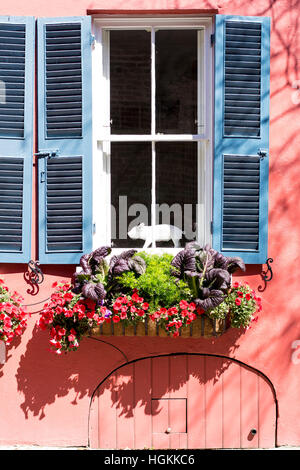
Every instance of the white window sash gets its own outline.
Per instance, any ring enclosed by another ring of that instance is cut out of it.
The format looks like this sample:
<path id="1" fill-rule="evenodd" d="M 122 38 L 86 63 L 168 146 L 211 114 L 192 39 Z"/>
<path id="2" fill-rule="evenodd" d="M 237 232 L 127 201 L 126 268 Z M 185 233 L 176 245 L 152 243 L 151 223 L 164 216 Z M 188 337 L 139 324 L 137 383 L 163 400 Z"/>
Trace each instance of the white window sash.
<path id="1" fill-rule="evenodd" d="M 210 37 L 212 33 L 212 18 L 144 18 L 111 18 L 94 18 L 93 31 L 95 38 L 95 46 L 93 52 L 93 132 L 94 150 L 93 154 L 94 176 L 93 186 L 94 190 L 94 221 L 95 231 L 93 241 L 93 248 L 111 244 L 111 180 L 110 147 L 111 142 L 151 142 L 152 146 L 151 224 L 155 225 L 155 142 L 197 142 L 198 152 L 198 175 L 197 228 L 197 240 L 200 244 L 211 243 L 212 197 L 212 74 L 212 52 L 210 42 Z M 155 132 L 155 30 L 160 29 L 178 29 L 198 29 L 198 134 L 164 134 Z M 109 33 L 110 29 L 146 29 L 151 32 L 151 133 L 143 135 L 119 135 L 110 133 L 109 48 Z M 146 251 L 179 252 L 179 248 L 150 248 Z M 123 251 L 114 247 L 114 252 Z"/>

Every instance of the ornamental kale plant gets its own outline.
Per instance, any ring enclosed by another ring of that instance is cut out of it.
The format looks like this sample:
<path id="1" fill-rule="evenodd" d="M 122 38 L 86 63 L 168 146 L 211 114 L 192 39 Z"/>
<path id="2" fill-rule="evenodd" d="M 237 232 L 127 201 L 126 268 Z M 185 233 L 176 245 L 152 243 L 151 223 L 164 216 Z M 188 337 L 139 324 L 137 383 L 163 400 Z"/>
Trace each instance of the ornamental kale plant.
<path id="1" fill-rule="evenodd" d="M 227 296 L 231 285 L 231 274 L 238 269 L 246 270 L 243 260 L 237 257 L 226 257 L 212 248 L 208 245 L 202 248 L 194 242 L 187 244 L 186 248 L 178 253 L 171 262 L 172 274 L 178 281 L 183 280 L 188 283 L 196 306 L 202 309 L 207 313 L 222 303 Z"/>
<path id="2" fill-rule="evenodd" d="M 128 250 L 123 252 L 117 256 L 112 256 L 109 262 L 105 259 L 111 252 L 111 247 L 102 247 L 89 254 L 82 256 L 80 260 L 81 271 L 74 274 L 74 293 L 82 293 L 83 296 L 92 300 L 99 304 L 103 304 L 104 300 L 112 296 L 114 291 L 118 288 L 118 277 L 125 272 L 132 272 L 138 276 L 142 274 L 146 268 L 144 260 L 136 255 L 136 250 Z"/>

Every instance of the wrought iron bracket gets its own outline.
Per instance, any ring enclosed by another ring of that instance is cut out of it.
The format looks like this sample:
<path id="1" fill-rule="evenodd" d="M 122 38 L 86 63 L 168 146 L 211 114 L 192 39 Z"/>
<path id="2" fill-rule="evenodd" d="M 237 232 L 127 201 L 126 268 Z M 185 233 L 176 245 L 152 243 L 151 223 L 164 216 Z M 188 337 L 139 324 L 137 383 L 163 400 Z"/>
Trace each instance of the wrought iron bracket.
<path id="1" fill-rule="evenodd" d="M 262 273 L 264 281 L 267 282 L 271 281 L 273 277 L 273 274 L 272 269 L 270 265 L 270 263 L 273 263 L 273 259 L 272 258 L 268 258 L 266 262 L 268 268 L 267 271 L 263 271 Z"/>
<path id="2" fill-rule="evenodd" d="M 26 282 L 30 284 L 31 286 L 31 291 L 28 290 L 27 292 L 33 295 L 37 293 L 39 289 L 38 286 L 40 284 L 44 281 L 44 275 L 40 267 L 39 268 L 40 263 L 41 262 L 37 261 L 30 260 L 28 264 L 28 270 L 24 275 Z M 37 292 L 34 291 L 36 290 Z"/>
<path id="3" fill-rule="evenodd" d="M 264 287 L 260 286 L 258 288 L 259 291 L 262 292 L 266 289 L 267 283 L 271 281 L 273 277 L 273 272 L 270 263 L 273 263 L 273 258 L 268 258 L 265 263 L 267 266 L 267 270 L 263 271 L 262 270 L 261 276 L 265 284 Z"/>

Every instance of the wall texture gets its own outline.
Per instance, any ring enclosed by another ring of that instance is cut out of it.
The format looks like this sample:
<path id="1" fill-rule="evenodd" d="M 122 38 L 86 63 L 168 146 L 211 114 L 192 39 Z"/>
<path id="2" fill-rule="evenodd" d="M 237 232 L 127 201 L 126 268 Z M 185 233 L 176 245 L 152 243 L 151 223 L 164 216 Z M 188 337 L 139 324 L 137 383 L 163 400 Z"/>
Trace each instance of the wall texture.
<path id="1" fill-rule="evenodd" d="M 33 313 L 21 342 L 14 342 L 7 351 L 7 362 L 0 367 L 0 397 L 2 402 L 0 417 L 0 445 L 27 444 L 62 446 L 88 446 L 88 413 L 92 394 L 97 386 L 112 370 L 130 360 L 155 355 L 181 352 L 206 353 L 235 358 L 263 372 L 274 385 L 278 402 L 278 445 L 300 445 L 300 356 L 293 347 L 293 342 L 300 339 L 300 326 L 299 319 L 300 299 L 299 282 L 300 208 L 299 204 L 300 140 L 299 118 L 300 94 L 295 87 L 300 85 L 300 55 L 299 0 L 259 0 L 253 3 L 242 0 L 199 1 L 177 0 L 128 0 L 125 8 L 129 12 L 156 10 L 160 12 L 193 12 L 264 16 L 270 16 L 272 29 L 271 42 L 270 158 L 269 243 L 269 256 L 274 258 L 273 268 L 274 276 L 262 294 L 263 309 L 258 323 L 244 334 L 231 330 L 218 340 L 194 339 L 126 338 L 105 338 L 106 343 L 89 338 L 84 339 L 79 352 L 58 358 L 48 352 L 48 335 L 35 329 L 39 305 L 28 308 Z M 10 6 L 0 3 L 0 15 L 65 16 L 84 15 L 88 12 L 112 12 L 124 9 L 124 2 L 117 0 L 107 0 L 67 0 L 33 0 L 26 2 L 15 0 Z M 75 266 L 43 266 L 45 280 L 36 296 L 28 295 L 24 275 L 27 265 L 2 265 L 0 271 L 9 287 L 20 292 L 28 304 L 41 301 L 50 295 L 52 281 L 59 279 L 70 279 Z M 243 279 L 248 281 L 253 288 L 264 287 L 260 272 L 265 266 L 253 265 L 248 267 Z M 33 215 L 33 233 L 36 238 L 36 221 Z M 31 258 L 37 259 L 35 242 Z M 36 199 L 33 195 L 34 216 L 36 212 Z M 33 173 L 35 182 L 36 175 L 34 166 Z"/>

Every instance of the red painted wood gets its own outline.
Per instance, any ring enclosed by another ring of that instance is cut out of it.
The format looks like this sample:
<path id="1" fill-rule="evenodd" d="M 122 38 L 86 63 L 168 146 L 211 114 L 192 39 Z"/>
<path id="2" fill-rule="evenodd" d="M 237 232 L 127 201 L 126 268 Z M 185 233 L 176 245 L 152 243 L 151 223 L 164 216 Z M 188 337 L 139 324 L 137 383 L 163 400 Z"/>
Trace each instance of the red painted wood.
<path id="1" fill-rule="evenodd" d="M 239 419 L 233 419 L 233 417 L 240 416 L 241 408 L 240 390 L 241 378 L 241 367 L 237 364 L 231 361 L 227 367 L 226 371 L 223 375 L 223 448 L 239 448 L 241 444 L 241 425 Z"/>
<path id="2" fill-rule="evenodd" d="M 259 448 L 270 448 L 275 445 L 274 438 L 276 429 L 276 408 L 274 405 L 274 399 L 273 395 L 269 391 L 270 387 L 266 380 L 262 377 L 259 377 L 258 385 L 259 397 L 259 408 L 258 413 L 259 429 L 258 440 Z"/>
<path id="3" fill-rule="evenodd" d="M 210 356 L 182 355 L 151 358 L 144 359 L 122 367 L 108 378 L 99 388 L 91 404 L 90 427 L 90 447 L 115 449 L 132 448 L 176 449 L 217 448 L 244 448 L 273 447 L 275 443 L 276 408 L 272 390 L 268 382 L 257 372 L 230 359 Z M 255 435 L 251 434 L 252 428 L 257 431 Z"/>
<path id="4" fill-rule="evenodd" d="M 251 372 L 250 369 L 245 368 L 241 368 L 241 414 L 240 412 L 241 420 L 241 448 L 258 448 L 258 432 L 255 436 L 249 432 L 253 429 L 258 430 L 258 384 L 259 376 Z"/>
<path id="5" fill-rule="evenodd" d="M 168 399 L 163 400 L 165 399 L 160 400 L 156 399 L 152 399 L 152 432 L 156 434 L 159 433 L 166 433 L 167 430 L 169 426 L 169 420 Z"/>
<path id="6" fill-rule="evenodd" d="M 116 390 L 117 374 L 115 373 L 109 377 L 99 389 L 97 396 L 98 396 L 98 405 L 97 410 L 98 420 L 98 424 L 97 428 L 98 432 L 99 448 L 117 448 L 117 420 L 116 416 L 117 406 L 117 394 Z M 90 440 L 94 443 L 94 438 Z"/>
<path id="7" fill-rule="evenodd" d="M 171 356 L 169 359 L 169 365 L 170 369 L 169 374 L 170 394 L 170 398 L 187 398 L 187 356 L 182 355 L 180 356 Z"/>
<path id="8" fill-rule="evenodd" d="M 223 397 L 222 395 L 223 391 L 222 387 L 223 377 L 223 373 L 219 378 L 216 372 L 221 370 L 223 359 L 206 357 L 205 360 L 205 413 L 206 433 L 205 448 L 223 448 L 223 420 L 222 415 L 223 405 L 222 401 Z"/>
<path id="9" fill-rule="evenodd" d="M 169 390 L 169 367 L 170 357 L 159 357 L 152 359 L 152 394 L 153 398 L 169 398 L 170 395 Z"/>
<path id="10" fill-rule="evenodd" d="M 139 361 L 134 364 L 134 409 L 135 443 L 135 449 L 152 448 L 152 425 L 151 402 L 151 360 L 142 360 L 144 361 Z"/>
<path id="11" fill-rule="evenodd" d="M 128 365 L 121 368 L 118 373 L 117 384 L 116 383 L 117 393 L 117 447 L 118 449 L 131 448 L 129 449 L 135 448 L 134 408 L 134 397 L 133 393 L 134 389 L 133 383 L 135 382 L 133 365 Z"/>
<path id="12" fill-rule="evenodd" d="M 194 355 L 188 357 L 188 389 L 187 412 L 188 443 L 188 449 L 201 448 L 205 448 L 205 389 L 204 385 L 205 371 L 205 357 Z"/>

